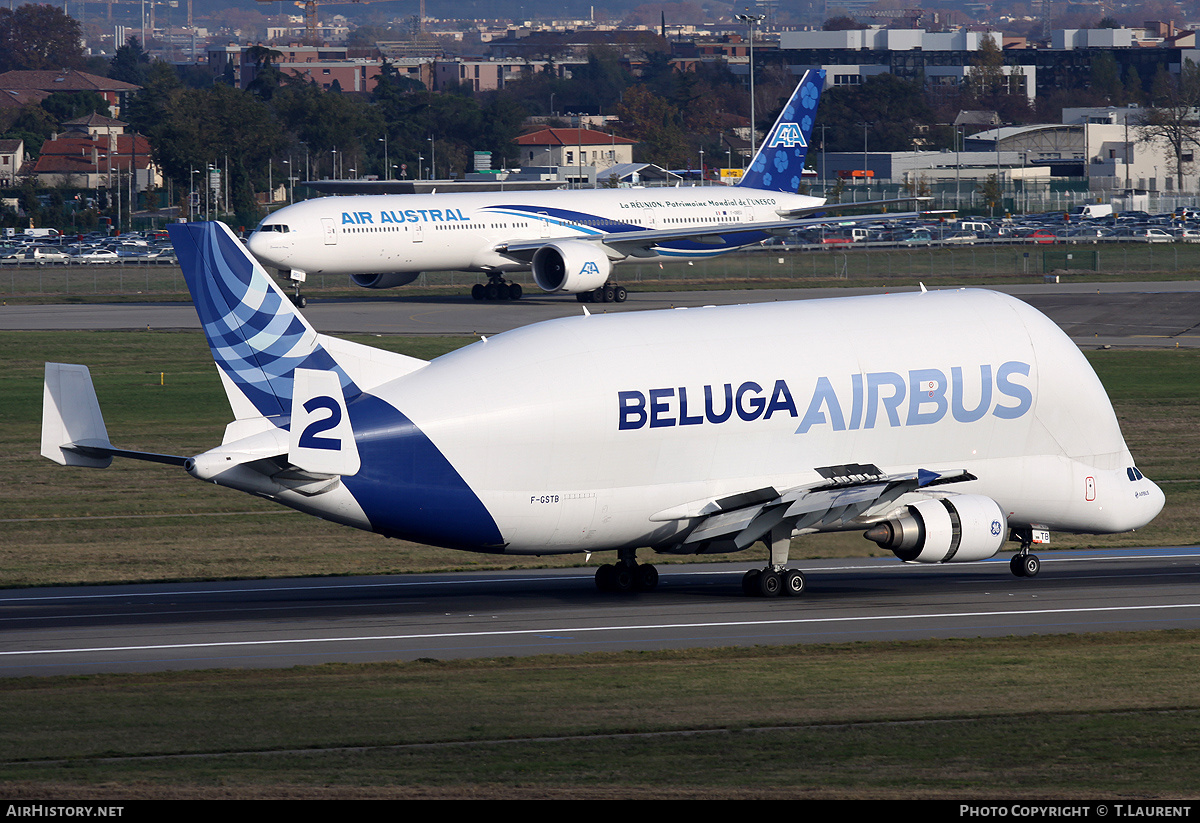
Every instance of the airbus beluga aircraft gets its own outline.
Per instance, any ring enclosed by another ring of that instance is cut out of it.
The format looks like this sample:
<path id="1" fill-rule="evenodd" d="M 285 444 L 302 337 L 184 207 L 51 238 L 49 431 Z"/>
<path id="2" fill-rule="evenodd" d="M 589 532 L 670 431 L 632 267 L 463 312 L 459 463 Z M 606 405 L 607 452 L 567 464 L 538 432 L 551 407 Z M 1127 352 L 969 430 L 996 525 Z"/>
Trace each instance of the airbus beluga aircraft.
<path id="1" fill-rule="evenodd" d="M 824 199 L 797 194 L 825 71 L 807 71 L 737 187 L 638 188 L 510 193 L 447 193 L 322 197 L 283 207 L 263 220 L 248 240 L 248 247 L 262 264 L 275 268 L 295 284 L 297 305 L 304 305 L 298 289 L 310 273 L 347 274 L 356 285 L 371 289 L 391 288 L 412 282 L 424 271 L 470 271 L 485 273 L 490 281 L 472 289 L 476 299 L 520 298 L 521 285 L 507 281 L 504 274 L 531 269 L 535 283 L 547 293 L 576 294 L 582 301 L 624 301 L 627 291 L 612 279 L 613 265 L 630 260 L 692 260 L 708 258 L 754 244 L 812 222 L 802 217 L 824 209 Z"/>
<path id="2" fill-rule="evenodd" d="M 194 456 L 152 454 L 112 446 L 86 366 L 46 364 L 41 454 L 64 465 L 103 467 L 115 456 L 169 463 L 202 480 L 270 499 L 327 520 L 393 537 L 475 552 L 528 555 L 616 551 L 617 561 L 600 566 L 595 580 L 602 590 L 652 589 L 659 578 L 653 565 L 637 562 L 637 549 L 674 554 L 738 551 L 762 542 L 767 562 L 745 574 L 743 588 L 754 595 L 801 594 L 805 575 L 787 564 L 792 537 L 819 532 L 856 530 L 909 563 L 958 563 L 992 558 L 1010 537 L 1020 543 L 1010 567 L 1019 578 L 1037 575 L 1040 560 L 1028 550 L 1051 532 L 1114 533 L 1143 527 L 1161 511 L 1164 495 L 1134 464 L 1105 391 L 1082 353 L 1049 319 L 1013 297 L 978 289 L 593 315 L 560 318 L 499 334 L 428 362 L 318 334 L 223 223 L 191 223 L 168 227 L 234 416 L 220 445 Z"/>

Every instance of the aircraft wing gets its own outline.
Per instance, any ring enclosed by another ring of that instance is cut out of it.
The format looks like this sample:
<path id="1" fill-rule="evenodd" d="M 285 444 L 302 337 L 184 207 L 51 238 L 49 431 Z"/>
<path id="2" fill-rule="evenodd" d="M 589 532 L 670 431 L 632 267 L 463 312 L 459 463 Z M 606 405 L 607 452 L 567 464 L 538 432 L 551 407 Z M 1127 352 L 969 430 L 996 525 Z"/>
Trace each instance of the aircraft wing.
<path id="1" fill-rule="evenodd" d="M 903 198 L 901 199 L 850 204 L 821 205 L 787 211 L 791 219 L 679 227 L 667 229 L 636 229 L 580 235 L 569 240 L 597 243 L 607 247 L 615 258 L 650 256 L 668 244 L 682 242 L 711 246 L 715 250 L 722 248 L 732 249 L 750 245 L 772 237 L 785 235 L 792 230 L 830 223 L 845 225 L 891 219 L 917 219 L 922 212 L 889 212 L 835 217 L 826 213 L 841 209 L 883 206 L 927 198 Z M 514 259 L 529 262 L 537 251 L 548 243 L 548 239 L 525 239 L 497 244 L 495 250 Z"/>
<path id="2" fill-rule="evenodd" d="M 943 484 L 976 480 L 975 476 L 964 470 L 937 473 L 922 469 L 909 473 L 886 475 L 874 465 L 852 464 L 817 469 L 825 481 L 781 491 L 768 487 L 721 498 L 693 502 L 656 513 L 650 519 L 658 522 L 693 519 L 698 521 L 677 548 L 684 552 L 739 551 L 766 537 L 773 529 L 786 524 L 790 530 L 828 531 L 845 528 L 854 521 L 864 524 L 886 515 L 902 495 Z"/>

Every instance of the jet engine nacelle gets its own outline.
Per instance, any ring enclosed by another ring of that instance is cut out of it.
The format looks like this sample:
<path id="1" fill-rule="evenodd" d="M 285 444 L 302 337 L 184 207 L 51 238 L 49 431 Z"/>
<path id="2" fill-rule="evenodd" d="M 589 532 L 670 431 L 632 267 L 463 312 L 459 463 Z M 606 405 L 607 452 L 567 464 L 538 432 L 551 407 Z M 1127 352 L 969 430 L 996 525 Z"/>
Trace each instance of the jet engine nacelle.
<path id="1" fill-rule="evenodd" d="M 977 495 L 952 495 L 924 500 L 906 507 L 903 514 L 878 524 L 865 533 L 865 537 L 890 550 L 900 559 L 907 562 L 934 563 L 963 562 L 982 560 L 992 557 L 999 551 L 1007 535 L 1006 517 L 998 504 L 990 498 Z"/>
<path id="2" fill-rule="evenodd" d="M 594 244 L 567 240 L 549 243 L 537 250 L 532 259 L 532 270 L 536 284 L 546 292 L 582 293 L 597 289 L 607 283 L 612 267 L 611 262 L 603 250 Z"/>
<path id="3" fill-rule="evenodd" d="M 364 274 L 352 274 L 351 279 L 354 284 L 361 287 L 371 289 L 381 289 L 392 288 L 405 285 L 415 280 L 422 272 L 399 272 Z"/>

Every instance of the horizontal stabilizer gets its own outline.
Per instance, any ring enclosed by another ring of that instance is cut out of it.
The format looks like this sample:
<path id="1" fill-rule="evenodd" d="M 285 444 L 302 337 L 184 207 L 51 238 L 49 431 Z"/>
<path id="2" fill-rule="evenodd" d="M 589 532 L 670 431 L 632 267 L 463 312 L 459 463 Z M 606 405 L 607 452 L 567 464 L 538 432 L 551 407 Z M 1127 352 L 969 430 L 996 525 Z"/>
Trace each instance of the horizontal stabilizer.
<path id="1" fill-rule="evenodd" d="M 104 468 L 111 464 L 111 456 L 106 452 L 111 446 L 88 369 L 82 365 L 45 363 L 43 403 L 41 455 L 61 465 L 82 466 Z"/>
<path id="2" fill-rule="evenodd" d="M 45 363 L 41 455 L 61 465 L 103 468 L 109 466 L 114 456 L 180 466 L 184 465 L 185 457 L 114 448 L 109 440 L 88 368 L 82 365 Z"/>

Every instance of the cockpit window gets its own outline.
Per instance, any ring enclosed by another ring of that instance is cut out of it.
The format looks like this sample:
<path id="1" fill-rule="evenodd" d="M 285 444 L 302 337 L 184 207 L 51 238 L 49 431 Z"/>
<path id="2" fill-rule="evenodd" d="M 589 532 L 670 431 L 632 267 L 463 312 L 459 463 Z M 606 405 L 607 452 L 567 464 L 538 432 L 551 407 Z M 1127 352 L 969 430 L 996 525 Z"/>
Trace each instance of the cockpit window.
<path id="1" fill-rule="evenodd" d="M 1144 479 L 1144 477 L 1140 471 L 1135 467 L 1127 467 L 1127 474 L 1129 481 L 1136 481 Z"/>
<path id="2" fill-rule="evenodd" d="M 288 233 L 290 230 L 289 226 L 285 224 L 265 224 L 260 227 L 259 231 L 268 232 Z"/>

